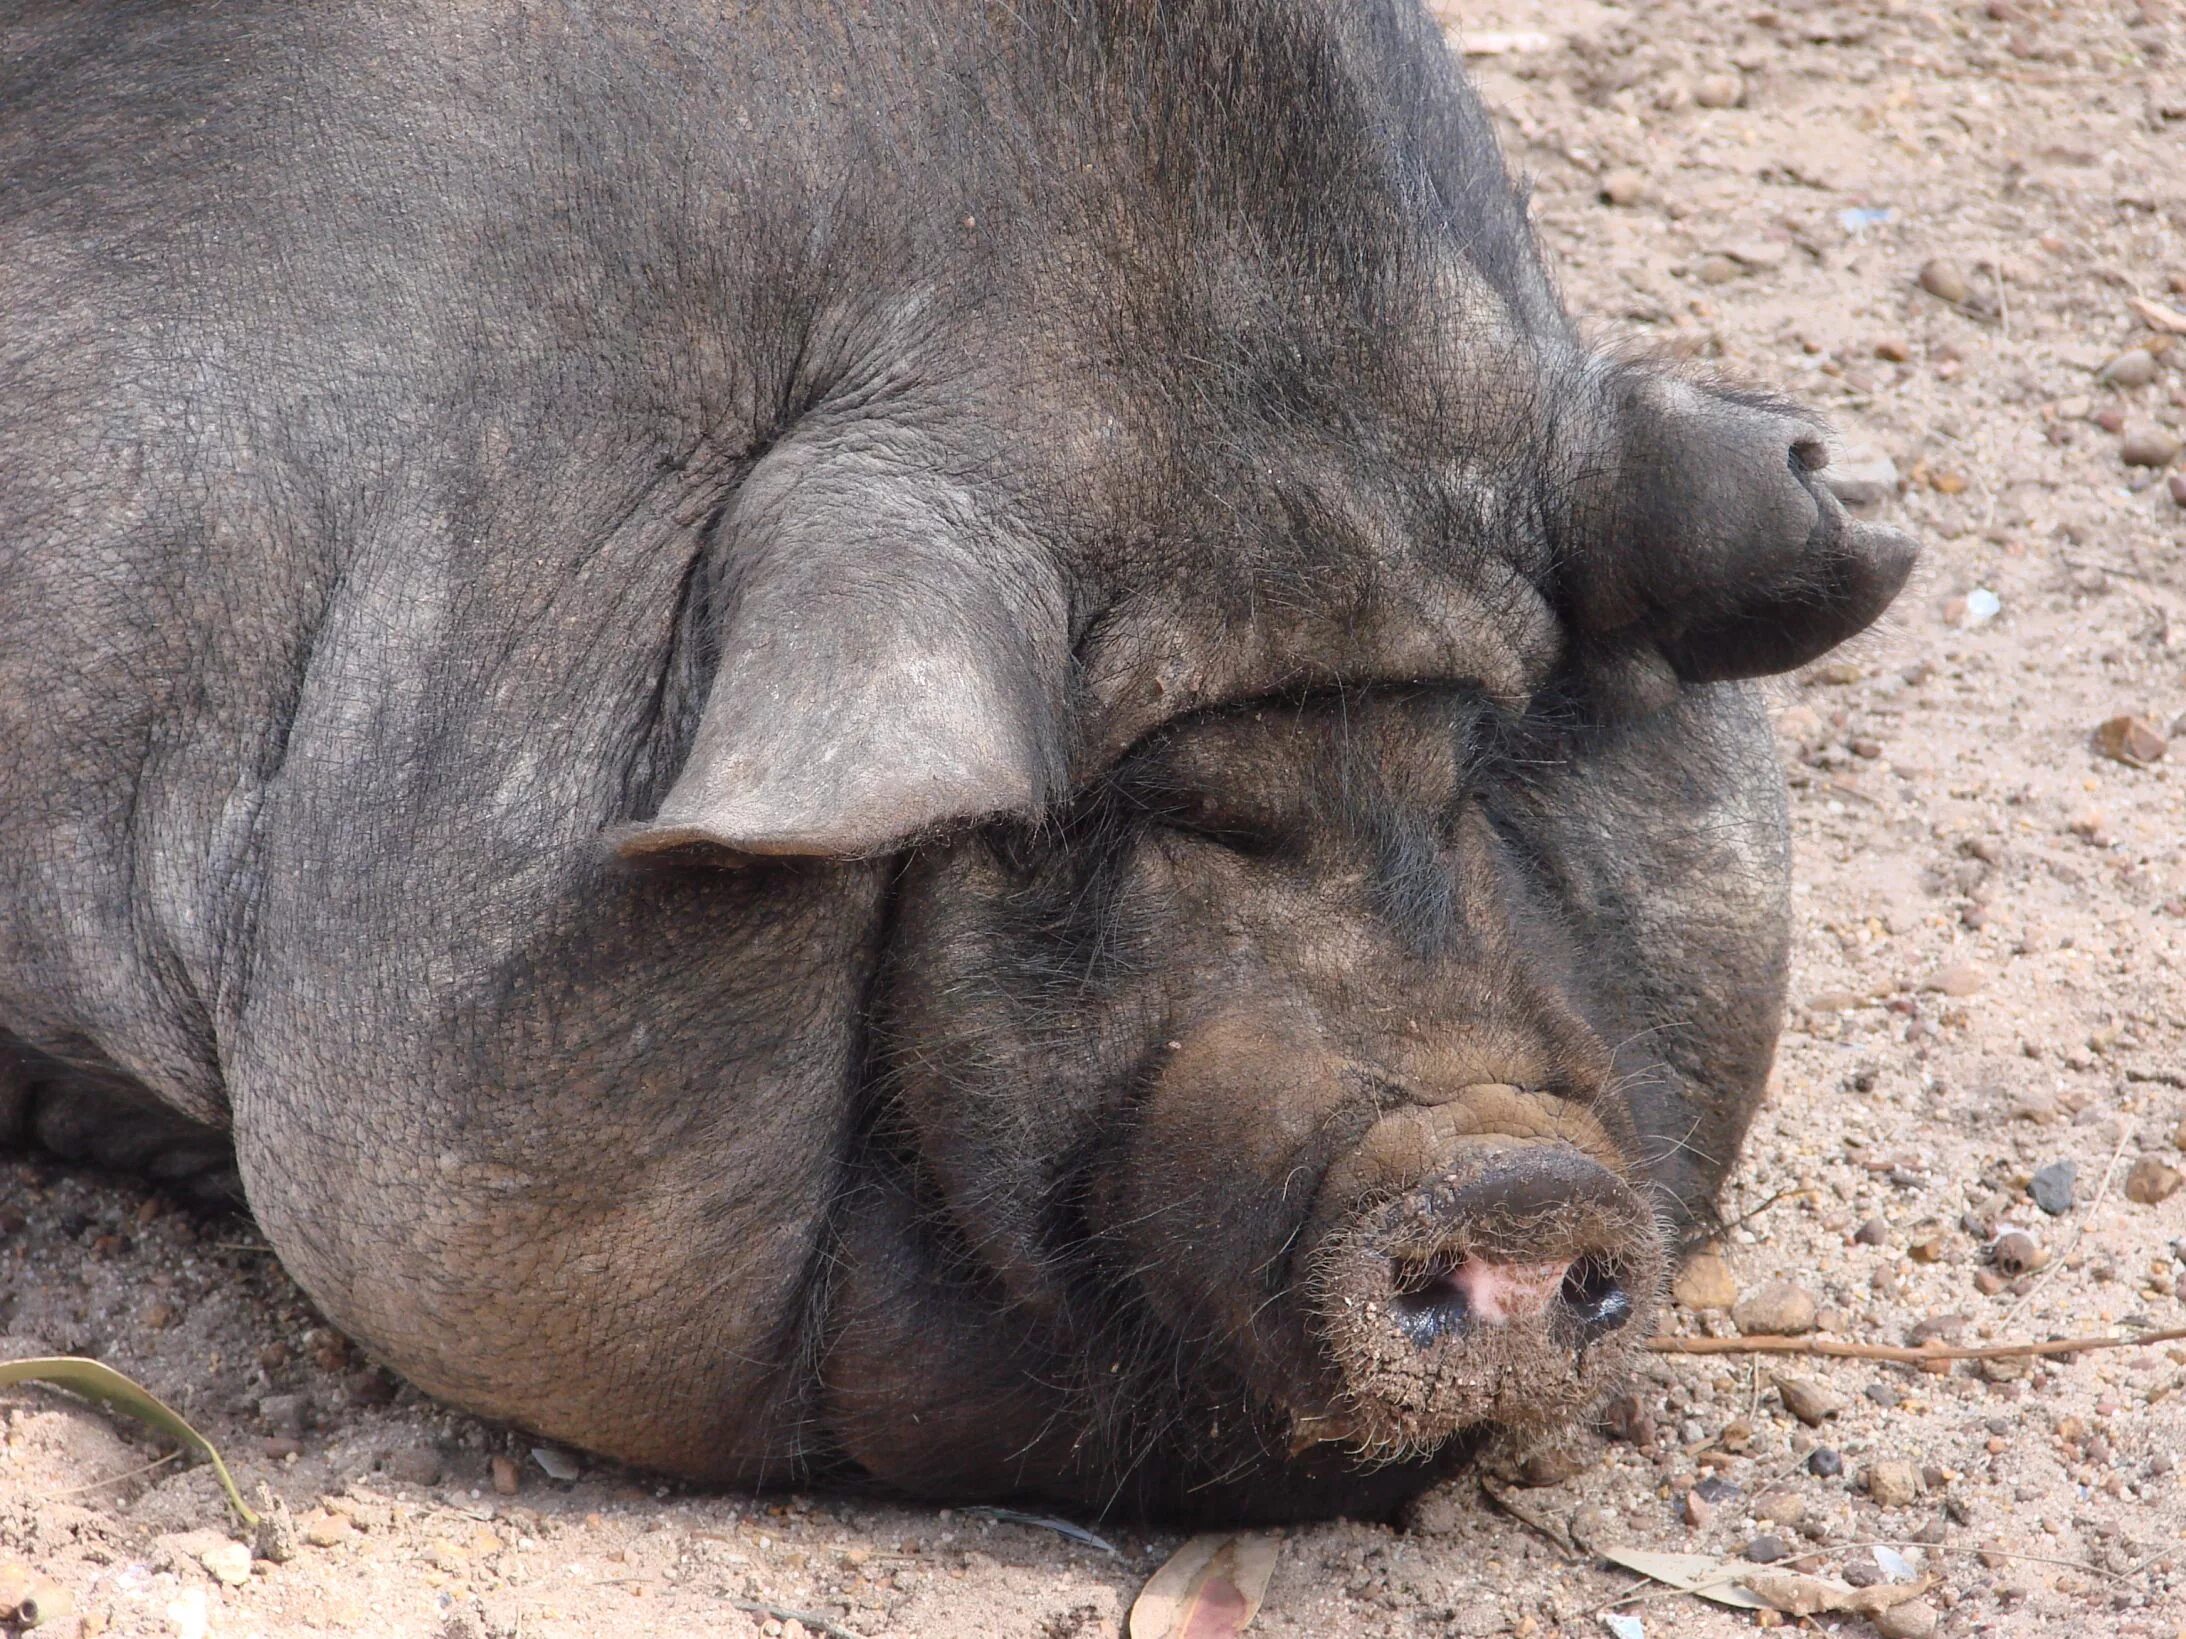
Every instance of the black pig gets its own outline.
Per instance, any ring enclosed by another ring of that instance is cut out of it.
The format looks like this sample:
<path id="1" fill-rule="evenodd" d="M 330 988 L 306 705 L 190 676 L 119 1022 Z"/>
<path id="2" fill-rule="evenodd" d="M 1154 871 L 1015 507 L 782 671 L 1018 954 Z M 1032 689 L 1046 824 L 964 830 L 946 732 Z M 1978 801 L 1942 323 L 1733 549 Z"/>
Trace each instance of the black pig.
<path id="1" fill-rule="evenodd" d="M 1484 114 L 1431 23 L 1402 0 L 1046 0 L 472 5 L 34 0 L 11 10 L 0 75 L 0 1019 L 12 1057 L 0 1118 L 66 1153 L 214 1185 L 231 1164 L 266 1235 L 326 1314 L 429 1392 L 605 1454 L 717 1481 L 871 1479 L 935 1497 L 1009 1494 L 1234 1518 L 1390 1508 L 1494 1430 L 1566 1421 L 1616 1380 L 1655 1316 L 1667 1247 L 1708 1214 L 1771 1064 L 1786 960 L 1785 825 L 1768 731 L 1744 679 L 1805 663 L 1876 617 L 1912 561 L 1903 537 L 1849 522 L 1819 481 L 1817 429 L 1789 408 L 1589 352 L 1552 291 Z"/>

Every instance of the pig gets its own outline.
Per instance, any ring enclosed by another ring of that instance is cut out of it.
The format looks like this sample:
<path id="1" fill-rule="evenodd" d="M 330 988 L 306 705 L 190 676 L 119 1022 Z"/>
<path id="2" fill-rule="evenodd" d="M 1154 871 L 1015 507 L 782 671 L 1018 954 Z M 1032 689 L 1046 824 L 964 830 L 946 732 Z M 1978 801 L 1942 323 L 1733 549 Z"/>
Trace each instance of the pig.
<path id="1" fill-rule="evenodd" d="M 68 1157 L 148 1171 L 176 1192 L 238 1190 L 288 1270 L 332 1322 L 431 1396 L 613 1458 L 710 1483 L 846 1485 L 1233 1522 L 1390 1511 L 1493 1441 L 1570 1425 L 1618 1383 L 1659 1316 L 1666 1263 L 1710 1218 L 1771 1069 L 1789 937 L 1785 800 L 1755 679 L 1806 664 L 1874 621 L 1909 573 L 1912 542 L 1837 505 L 1818 423 L 1780 400 L 1587 345 L 1559 302 L 1483 108 L 1433 23 L 1408 0 L 932 0 L 234 6 L 30 0 L 0 72 L 0 876 L 1 1125 Z"/>

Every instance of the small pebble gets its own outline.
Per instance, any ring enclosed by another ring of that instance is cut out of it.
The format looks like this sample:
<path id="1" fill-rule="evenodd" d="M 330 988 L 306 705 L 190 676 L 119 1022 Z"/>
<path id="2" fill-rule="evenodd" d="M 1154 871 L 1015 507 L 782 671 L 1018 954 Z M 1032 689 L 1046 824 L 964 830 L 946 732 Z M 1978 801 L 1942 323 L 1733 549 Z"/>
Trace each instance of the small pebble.
<path id="1" fill-rule="evenodd" d="M 1942 300 L 1956 305 L 1964 302 L 1969 294 L 1969 287 L 1963 274 L 1955 264 L 1945 259 L 1937 258 L 1929 261 L 1922 266 L 1918 275 L 1918 282 L 1922 289 Z"/>
<path id="2" fill-rule="evenodd" d="M 2173 502 L 2181 508 L 2186 508 L 2186 473 L 2173 473 L 2167 479 L 2167 488 Z"/>
<path id="3" fill-rule="evenodd" d="M 1911 360 L 1911 344 L 1903 337 L 1889 336 L 1878 340 L 1875 345 L 1875 355 L 1886 362 L 1905 363 Z"/>
<path id="4" fill-rule="evenodd" d="M 1890 1607 L 1871 1618 L 1875 1631 L 1883 1639 L 1928 1639 L 1936 1632 L 1940 1618 L 1935 1608 L 1924 1599 L 1915 1599 Z"/>
<path id="5" fill-rule="evenodd" d="M 2097 750 L 2106 757 L 2133 767 L 2148 767 L 2164 757 L 2167 750 L 2167 739 L 2154 723 L 2138 715 L 2120 714 L 2104 721 L 2095 729 L 2094 742 Z"/>
<path id="6" fill-rule="evenodd" d="M 1741 76 L 1731 72 L 1703 75 L 1695 86 L 1693 92 L 1693 101 L 1701 107 L 1711 109 L 1725 109 L 1738 106 L 1745 98 L 1745 89 Z"/>
<path id="7" fill-rule="evenodd" d="M 1646 196 L 1647 186 L 1645 176 L 1638 171 L 1626 169 L 1609 172 L 1601 179 L 1600 196 L 1604 202 L 1615 206 L 1626 207 L 1639 203 Z"/>
<path id="8" fill-rule="evenodd" d="M 1744 1558 L 1750 1562 L 1761 1564 L 1771 1564 L 1786 1558 L 1791 1550 L 1781 1537 L 1771 1534 L 1763 1534 L 1756 1536 L 1747 1542 L 1742 1551 Z"/>
<path id="9" fill-rule="evenodd" d="M 252 1558 L 249 1548 L 242 1543 L 229 1541 L 208 1548 L 199 1554 L 199 1561 L 213 1578 L 225 1586 L 240 1587 L 249 1580 Z"/>
<path id="10" fill-rule="evenodd" d="M 1841 1454 L 1833 1448 L 1822 1445 L 1809 1454 L 1806 1465 L 1810 1473 L 1818 1477 L 1833 1478 L 1842 1474 L 1844 1465 Z"/>
<path id="11" fill-rule="evenodd" d="M 385 1460 L 385 1470 L 392 1479 L 420 1486 L 430 1486 L 439 1482 L 445 1469 L 439 1452 L 428 1446 L 410 1446 L 392 1453 Z"/>
<path id="12" fill-rule="evenodd" d="M 2127 429 L 2122 436 L 2119 451 L 2121 459 L 2126 465 L 2153 468 L 2165 467 L 2177 457 L 2182 446 L 2180 437 L 2168 429 L 2153 425 L 2141 425 Z"/>
<path id="13" fill-rule="evenodd" d="M 1901 1400 L 1900 1391 L 1893 1385 L 1882 1381 L 1866 1385 L 1862 1391 L 1864 1397 L 1872 1403 L 1887 1409 L 1897 1407 Z"/>
<path id="14" fill-rule="evenodd" d="M 1972 996 L 1984 986 L 1987 976 L 1981 968 L 1971 963 L 1957 963 L 1939 969 L 1922 985 L 1924 990 L 1953 998 L 1961 999 Z"/>
<path id="15" fill-rule="evenodd" d="M 2097 372 L 2097 381 L 2120 387 L 2136 388 L 2148 385 L 2155 379 L 2159 368 L 2157 359 L 2145 349 L 2136 347 L 2116 355 Z"/>
<path id="16" fill-rule="evenodd" d="M 1682 1501 L 1681 1512 L 1684 1523 L 1693 1530 L 1705 1530 L 1714 1518 L 1714 1506 L 1696 1489 L 1686 1491 Z"/>
<path id="17" fill-rule="evenodd" d="M 1862 1485 L 1870 1499 L 1879 1506 L 1887 1508 L 1905 1507 L 1916 1500 L 1921 1491 L 1921 1478 L 1917 1469 L 1909 1462 L 1898 1459 L 1881 1459 L 1869 1465 L 1862 1477 Z"/>
<path id="18" fill-rule="evenodd" d="M 308 1545 L 319 1548 L 330 1548 L 348 1539 L 352 1533 L 352 1526 L 346 1517 L 320 1508 L 305 1516 L 299 1527 L 301 1538 Z"/>
<path id="19" fill-rule="evenodd" d="M 1719 1252 L 1703 1249 L 1687 1260 L 1672 1281 L 1672 1297 L 1680 1307 L 1698 1311 L 1728 1309 L 1738 1300 L 1737 1285 L 1726 1262 Z"/>
<path id="20" fill-rule="evenodd" d="M 1628 1393 L 1614 1398 L 1605 1409 L 1602 1418 L 1603 1428 L 1610 1438 L 1626 1442 L 1642 1450 L 1652 1449 L 1659 1433 L 1655 1419 L 1643 1400 L 1635 1394 Z"/>
<path id="21" fill-rule="evenodd" d="M 1705 285 L 1724 285 L 1739 276 L 1739 265 L 1728 257 L 1720 254 L 1710 254 L 1702 259 L 1697 266 L 1697 276 Z"/>
<path id="22" fill-rule="evenodd" d="M 1910 1346 L 1918 1347 L 1935 1340 L 1954 1341 L 1963 1333 L 1971 1318 L 1955 1312 L 1929 1316 L 1914 1325 L 1908 1332 L 1907 1341 Z"/>
<path id="23" fill-rule="evenodd" d="M 1888 1226 L 1886 1221 L 1879 1216 L 1869 1218 L 1861 1224 L 1854 1234 L 1854 1240 L 1859 1244 L 1870 1246 L 1878 1246 L 1884 1244 L 1888 1235 Z"/>
<path id="24" fill-rule="evenodd" d="M 1822 1385 L 1778 1373 L 1773 1380 L 1783 1405 L 1798 1421 L 1809 1427 L 1818 1427 L 1826 1420 L 1839 1414 L 1844 1404 L 1842 1397 Z"/>
<path id="25" fill-rule="evenodd" d="M 2114 436 L 2122 434 L 2125 427 L 2125 417 L 2123 411 L 2113 407 L 2107 407 L 2094 413 L 2090 418 L 2097 427 Z"/>
<path id="26" fill-rule="evenodd" d="M 496 1493 L 505 1496 L 513 1496 L 518 1494 L 520 1483 L 518 1464 L 506 1454 L 497 1453 L 490 1458 L 491 1483 Z"/>
<path id="27" fill-rule="evenodd" d="M 1874 506 L 1897 495 L 1900 475 L 1895 463 L 1885 454 L 1861 446 L 1834 453 L 1829 465 L 1820 470 L 1822 481 L 1843 505 L 1850 507 Z"/>
<path id="28" fill-rule="evenodd" d="M 2156 1205 L 2167 1199 L 2179 1189 L 2182 1179 L 2180 1172 L 2154 1155 L 2144 1155 L 2136 1160 L 2128 1172 L 2123 1187 L 2127 1200 L 2142 1205 Z"/>
<path id="29" fill-rule="evenodd" d="M 1746 1335 L 1799 1335 L 1814 1329 L 1818 1306 L 1814 1295 L 1790 1280 L 1773 1280 L 1742 1296 L 1732 1308 L 1732 1318 L 1739 1331 Z"/>
<path id="30" fill-rule="evenodd" d="M 2014 1230 L 1999 1236 L 1990 1249 L 1989 1255 L 1996 1268 L 2009 1277 L 2024 1274 L 2039 1269 L 2046 1260 L 2046 1255 L 2034 1237 L 2022 1231 Z"/>
<path id="31" fill-rule="evenodd" d="M 2070 1211 L 2075 1201 L 2077 1169 L 2076 1162 L 2066 1159 L 2049 1164 L 2036 1171 L 2029 1186 L 2029 1193 L 2042 1211 L 2052 1216 L 2058 1216 Z"/>
<path id="32" fill-rule="evenodd" d="M 365 1367 L 349 1374 L 344 1383 L 352 1403 L 361 1406 L 382 1406 L 392 1403 L 396 1390 L 396 1382 L 390 1373 L 380 1367 Z"/>
<path id="33" fill-rule="evenodd" d="M 1754 1510 L 1755 1517 L 1773 1525 L 1795 1527 L 1805 1519 L 1807 1512 L 1806 1500 L 1795 1490 L 1780 1487 L 1763 1493 L 1755 1499 Z"/>
<path id="34" fill-rule="evenodd" d="M 308 1398 L 300 1393 L 284 1393 L 264 1396 L 258 1401 L 257 1409 L 260 1419 L 271 1432 L 292 1437 L 300 1436 L 304 1430 L 308 1409 Z"/>

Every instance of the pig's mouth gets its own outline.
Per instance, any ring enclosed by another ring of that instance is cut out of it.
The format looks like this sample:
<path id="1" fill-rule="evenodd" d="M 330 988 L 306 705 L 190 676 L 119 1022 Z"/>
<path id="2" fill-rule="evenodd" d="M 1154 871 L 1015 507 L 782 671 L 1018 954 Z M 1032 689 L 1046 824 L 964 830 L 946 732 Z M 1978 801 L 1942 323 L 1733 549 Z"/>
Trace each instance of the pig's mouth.
<path id="1" fill-rule="evenodd" d="M 1303 1264 L 1308 1327 L 1316 1334 L 1331 1386 L 1315 1403 L 1293 1406 L 1293 1445 L 1338 1441 L 1378 1460 L 1421 1455 L 1473 1426 L 1539 1429 L 1572 1420 L 1621 1380 L 1651 1326 L 1664 1269 L 1663 1238 L 1641 1196 L 1594 1156 L 1561 1140 L 1468 1133 L 1434 1145 L 1434 1170 L 1399 1187 L 1357 1191 L 1357 1169 L 1333 1168 L 1317 1205 Z M 1417 1154 L 1418 1113 L 1407 1112 L 1406 1147 Z"/>

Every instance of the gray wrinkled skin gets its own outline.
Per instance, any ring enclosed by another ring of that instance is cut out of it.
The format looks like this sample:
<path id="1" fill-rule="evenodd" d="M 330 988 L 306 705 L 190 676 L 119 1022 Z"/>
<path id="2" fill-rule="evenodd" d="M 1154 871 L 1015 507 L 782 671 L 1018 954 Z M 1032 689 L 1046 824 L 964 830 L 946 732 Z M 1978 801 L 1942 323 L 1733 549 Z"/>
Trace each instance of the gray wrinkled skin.
<path id="1" fill-rule="evenodd" d="M 1462 1445 L 1392 1465 L 1283 1445 L 1336 1369 L 1263 1255 L 1301 1232 L 1289 1179 L 1402 1088 L 1537 1066 L 1674 1235 L 1705 1216 L 1768 1073 L 1784 974 L 1784 818 L 1764 721 L 1736 680 L 1799 664 L 1872 620 L 1905 574 L 1909 543 L 1849 524 L 1811 478 L 1815 431 L 1787 408 L 1589 356 L 1549 288 L 1477 100 L 1407 3 L 586 6 L 18 6 L 0 76 L 0 1036 L 0 1119 L 67 1153 L 203 1183 L 227 1163 L 287 1266 L 332 1319 L 433 1394 L 641 1464 L 738 1482 L 862 1474 L 935 1495 L 1009 1492 L 1233 1515 L 1388 1507 Z M 1302 1110 L 1303 1150 L 1260 1141 L 1274 1109 Z"/>

